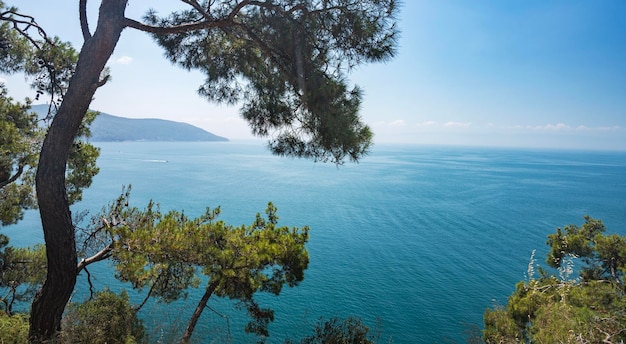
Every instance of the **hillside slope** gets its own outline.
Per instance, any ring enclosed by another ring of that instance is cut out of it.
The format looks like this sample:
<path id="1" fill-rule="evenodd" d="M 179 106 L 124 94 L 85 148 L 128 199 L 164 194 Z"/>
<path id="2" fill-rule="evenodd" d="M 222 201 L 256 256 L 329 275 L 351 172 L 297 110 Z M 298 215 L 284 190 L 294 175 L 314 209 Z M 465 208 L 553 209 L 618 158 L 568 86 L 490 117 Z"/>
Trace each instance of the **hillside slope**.
<path id="1" fill-rule="evenodd" d="M 95 142 L 102 141 L 228 141 L 228 139 L 214 134 L 190 124 L 160 119 L 138 119 L 119 117 L 104 113 L 100 113 L 91 126 L 92 136 L 90 140 Z M 48 107 L 44 104 L 32 106 L 32 110 L 40 115 L 45 114 Z"/>

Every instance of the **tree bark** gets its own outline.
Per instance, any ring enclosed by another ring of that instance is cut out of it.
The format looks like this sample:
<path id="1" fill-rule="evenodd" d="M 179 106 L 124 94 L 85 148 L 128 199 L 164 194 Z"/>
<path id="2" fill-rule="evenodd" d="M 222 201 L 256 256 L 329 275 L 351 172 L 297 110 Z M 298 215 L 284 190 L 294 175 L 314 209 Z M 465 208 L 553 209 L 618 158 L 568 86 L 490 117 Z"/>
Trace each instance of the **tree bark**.
<path id="1" fill-rule="evenodd" d="M 198 304 L 195 310 L 181 339 L 180 344 L 189 344 L 192 334 L 199 319 L 202 313 L 206 306 L 209 299 L 217 287 L 218 283 L 214 281 L 208 284 L 204 294 Z"/>
<path id="2" fill-rule="evenodd" d="M 118 41 L 124 26 L 124 16 L 127 0 L 103 0 L 100 7 L 97 27 L 94 35 L 85 41 L 81 50 L 75 71 L 63 100 L 45 138 L 42 148 L 36 177 L 37 195 L 45 242 L 48 267 L 46 280 L 34 299 L 31 310 L 29 341 L 36 343 L 47 342 L 59 331 L 62 314 L 76 283 L 77 261 L 75 235 L 65 187 L 65 176 L 68 154 L 79 127 L 97 88 L 102 85 L 100 76 Z"/>

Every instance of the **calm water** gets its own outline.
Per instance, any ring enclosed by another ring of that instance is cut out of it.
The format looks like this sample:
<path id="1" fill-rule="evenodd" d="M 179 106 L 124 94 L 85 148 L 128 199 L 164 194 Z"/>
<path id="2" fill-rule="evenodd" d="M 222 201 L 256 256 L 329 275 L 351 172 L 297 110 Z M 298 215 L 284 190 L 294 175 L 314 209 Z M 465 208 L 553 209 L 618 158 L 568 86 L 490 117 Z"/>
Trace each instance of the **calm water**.
<path id="1" fill-rule="evenodd" d="M 381 338 L 398 343 L 464 343 L 464 331 L 473 326 L 482 327 L 483 310 L 497 302 L 503 304 L 517 281 L 523 279 L 532 250 L 537 249 L 538 262 L 544 260 L 546 236 L 557 227 L 572 223 L 581 224 L 585 214 L 604 220 L 609 232 L 626 234 L 626 153 L 516 150 L 446 147 L 379 145 L 360 164 L 338 167 L 297 160 L 272 157 L 260 144 L 240 143 L 101 143 L 100 173 L 77 208 L 96 210 L 119 194 L 123 185 L 132 184 L 131 204 L 142 208 L 150 198 L 156 200 L 163 209 L 184 209 L 188 215 L 198 215 L 207 207 L 222 206 L 222 219 L 236 225 L 252 222 L 255 214 L 264 210 L 268 200 L 277 206 L 281 225 L 312 227 L 309 248 L 311 261 L 304 282 L 296 288 L 287 288 L 280 297 L 262 297 L 262 303 L 276 309 L 276 319 L 270 328 L 269 343 L 281 343 L 285 337 L 297 338 L 308 332 L 319 317 L 356 315 L 382 332 Z M 196 334 L 200 342 L 223 342 L 229 330 L 233 342 L 254 342 L 254 337 L 241 336 L 246 317 L 229 303 L 212 300 L 209 305 L 216 311 L 206 310 Z M 153 328 L 183 327 L 200 295 L 192 292 L 189 299 L 168 306 L 152 304 L 142 311 L 147 325 Z M 36 213 L 31 213 L 21 225 L 3 229 L 16 245 L 42 241 Z M 120 287 L 105 264 L 92 270 L 98 285 Z M 85 296 L 86 283 L 80 280 L 75 299 Z"/>

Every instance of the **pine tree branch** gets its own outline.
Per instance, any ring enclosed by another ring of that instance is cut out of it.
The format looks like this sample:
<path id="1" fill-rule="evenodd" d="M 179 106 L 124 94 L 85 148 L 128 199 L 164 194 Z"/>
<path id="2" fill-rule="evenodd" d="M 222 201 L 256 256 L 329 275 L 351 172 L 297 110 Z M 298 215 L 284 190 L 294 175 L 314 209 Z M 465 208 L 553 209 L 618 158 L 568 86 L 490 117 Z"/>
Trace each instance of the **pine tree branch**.
<path id="1" fill-rule="evenodd" d="M 56 79 L 57 71 L 54 63 L 48 60 L 45 55 L 46 46 L 56 47 L 54 40 L 49 37 L 44 29 L 38 24 L 33 16 L 21 14 L 12 9 L 0 13 L 0 21 L 5 21 L 11 23 L 14 29 L 30 43 L 39 54 L 36 58 L 40 59 L 41 68 L 46 70 L 50 78 L 49 90 L 46 91 L 50 93 L 50 104 L 55 103 L 55 92 L 58 92 L 59 98 L 63 99 L 63 87 Z M 30 28 L 34 28 L 43 41 L 36 40 L 29 32 Z M 44 93 L 39 89 L 36 99 L 38 99 L 40 93 Z M 86 0 L 81 0 L 81 2 L 86 2 Z M 48 114 L 50 116 L 50 109 Z"/>
<path id="2" fill-rule="evenodd" d="M 82 269 L 86 272 L 87 276 L 87 281 L 89 285 L 90 297 L 89 299 L 92 300 L 94 299 L 94 291 L 95 289 L 91 280 L 91 275 L 87 268 L 85 267 Z"/>
<path id="3" fill-rule="evenodd" d="M 89 28 L 86 10 L 87 0 L 80 0 L 79 3 L 79 9 L 80 23 L 83 37 L 85 41 L 89 40 L 92 37 Z"/>
<path id="4" fill-rule="evenodd" d="M 151 25 L 129 18 L 125 18 L 125 26 L 149 33 L 158 34 L 174 34 L 210 28 L 220 28 L 234 26 L 236 16 L 247 6 L 254 6 L 266 8 L 280 13 L 283 15 L 289 15 L 299 10 L 306 14 L 310 13 L 307 9 L 305 5 L 300 4 L 295 6 L 288 10 L 286 10 L 280 7 L 266 2 L 249 0 L 238 3 L 226 17 L 222 19 L 215 19 L 209 12 L 202 8 L 198 2 L 194 0 L 180 0 L 190 5 L 203 16 L 206 20 L 199 22 L 190 23 L 168 27 L 166 26 Z M 334 9 L 335 8 L 325 8 L 323 11 Z M 87 1 L 81 0 L 81 3 Z"/>
<path id="5" fill-rule="evenodd" d="M 13 24 L 13 28 L 29 41 L 39 52 L 43 49 L 35 39 L 29 35 L 27 31 L 32 27 L 36 29 L 41 37 L 49 44 L 53 45 L 53 43 L 48 37 L 46 33 L 41 26 L 38 25 L 33 17 L 28 15 L 24 15 L 11 10 L 0 13 L 0 20 L 9 22 Z M 24 25 L 24 28 L 20 28 L 20 25 Z"/>
<path id="6" fill-rule="evenodd" d="M 11 177 L 4 181 L 0 181 L 0 189 L 9 184 L 17 180 L 22 174 L 24 170 L 24 164 L 19 164 L 18 169 L 15 174 Z"/>
<path id="7" fill-rule="evenodd" d="M 162 272 L 161 272 L 152 284 L 146 296 L 143 300 L 138 306 L 134 308 L 134 312 L 136 313 L 140 311 L 141 309 L 146 303 L 151 296 L 157 284 L 162 277 L 164 273 Z"/>
<path id="8" fill-rule="evenodd" d="M 197 1 L 193 0 L 180 0 L 183 2 L 188 4 L 194 8 L 197 11 L 202 14 L 205 19 L 209 21 L 215 19 L 211 16 L 209 11 L 204 10 Z"/>
<path id="9" fill-rule="evenodd" d="M 233 21 L 226 19 L 211 21 L 204 21 L 200 22 L 167 27 L 165 26 L 156 26 L 143 23 L 129 18 L 125 18 L 125 27 L 133 28 L 145 32 L 156 34 L 174 34 L 205 29 L 209 28 L 226 27 L 233 26 Z"/>
<path id="10" fill-rule="evenodd" d="M 77 266 L 76 272 L 77 274 L 87 266 L 93 263 L 107 259 L 112 255 L 112 251 L 115 243 L 110 243 L 105 247 L 101 250 L 92 256 L 88 258 L 83 258 Z"/>

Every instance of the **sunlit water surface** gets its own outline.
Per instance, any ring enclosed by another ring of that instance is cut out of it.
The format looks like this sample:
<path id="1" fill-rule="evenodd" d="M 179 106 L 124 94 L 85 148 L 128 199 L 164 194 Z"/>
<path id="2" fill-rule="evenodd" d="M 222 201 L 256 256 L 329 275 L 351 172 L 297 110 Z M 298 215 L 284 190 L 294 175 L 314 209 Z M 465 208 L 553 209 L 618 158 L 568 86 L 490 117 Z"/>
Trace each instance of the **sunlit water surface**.
<path id="1" fill-rule="evenodd" d="M 85 208 L 95 213 L 121 193 L 122 186 L 132 184 L 131 204 L 142 208 L 151 198 L 160 204 L 162 209 L 179 209 L 190 215 L 199 215 L 207 207 L 221 206 L 223 219 L 235 225 L 249 224 L 270 200 L 277 206 L 281 225 L 311 227 L 309 244 L 310 264 L 303 282 L 297 288 L 286 288 L 279 297 L 261 296 L 262 305 L 275 309 L 276 319 L 270 327 L 269 343 L 282 343 L 285 338 L 299 338 L 308 333 L 319 318 L 358 316 L 380 334 L 381 342 L 406 343 L 463 343 L 467 331 L 481 329 L 483 311 L 495 303 L 504 304 L 516 282 L 524 279 L 531 252 L 536 248 L 538 261 L 544 261 L 546 236 L 557 227 L 572 223 L 581 224 L 585 214 L 604 220 L 609 232 L 626 234 L 626 153 L 586 152 L 388 145 L 378 145 L 360 163 L 337 166 L 272 156 L 262 145 L 249 143 L 134 143 L 97 143 L 102 149 L 99 165 L 102 170 L 73 213 Z M 254 343 L 256 337 L 242 335 L 246 320 L 245 311 L 234 309 L 232 303 L 215 299 L 204 313 L 194 336 L 198 343 L 215 342 Z M 203 290 L 191 291 L 187 300 L 168 305 L 150 303 L 140 313 L 154 341 L 173 342 L 172 328 L 182 330 Z M 25 245 L 43 241 L 37 213 L 31 212 L 20 225 L 3 229 L 15 245 Z M 91 269 L 97 287 L 128 288 L 115 280 L 111 269 L 105 264 Z M 82 275 L 73 300 L 82 300 L 87 294 L 87 283 Z M 139 302 L 142 298 L 135 294 L 132 301 Z"/>

